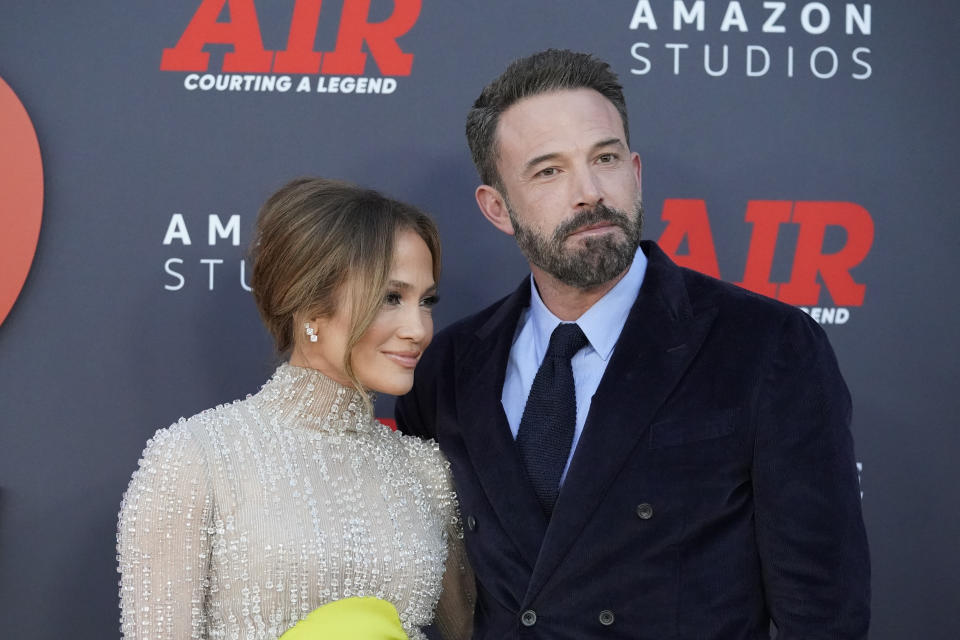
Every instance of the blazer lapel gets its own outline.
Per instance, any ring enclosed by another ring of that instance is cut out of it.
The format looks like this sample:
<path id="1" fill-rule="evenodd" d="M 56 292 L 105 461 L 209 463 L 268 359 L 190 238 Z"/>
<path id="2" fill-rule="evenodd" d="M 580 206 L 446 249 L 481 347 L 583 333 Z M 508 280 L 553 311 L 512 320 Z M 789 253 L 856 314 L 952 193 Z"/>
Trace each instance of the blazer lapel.
<path id="1" fill-rule="evenodd" d="M 570 549 L 610 484 L 648 430 L 655 413 L 666 399 L 696 355 L 717 313 L 717 308 L 708 308 L 695 315 L 688 299 L 682 273 L 654 244 L 644 243 L 649 259 L 643 285 L 624 327 L 591 405 L 585 426 L 544 538 L 536 568 L 527 592 L 526 601 L 530 601 L 539 591 Z"/>
<path id="2" fill-rule="evenodd" d="M 509 354 L 520 314 L 529 303 L 529 278 L 523 283 L 476 333 L 476 339 L 458 362 L 455 385 L 457 392 L 457 412 L 461 433 L 472 464 L 484 492 L 500 521 L 532 569 L 535 564 L 547 525 L 547 520 L 527 479 L 507 420 L 502 407 L 501 398 Z"/>

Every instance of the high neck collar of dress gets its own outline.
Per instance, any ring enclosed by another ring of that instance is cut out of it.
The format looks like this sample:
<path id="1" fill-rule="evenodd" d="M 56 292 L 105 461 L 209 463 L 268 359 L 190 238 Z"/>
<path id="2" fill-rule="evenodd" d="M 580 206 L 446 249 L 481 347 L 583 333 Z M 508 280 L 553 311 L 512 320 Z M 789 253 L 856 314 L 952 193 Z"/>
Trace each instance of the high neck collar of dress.
<path id="1" fill-rule="evenodd" d="M 342 385 L 317 370 L 283 363 L 255 397 L 260 405 L 267 413 L 271 422 L 278 426 L 303 428 L 333 433 L 358 432 L 370 431 L 374 425 L 374 419 L 366 407 L 360 392 L 353 388 Z"/>

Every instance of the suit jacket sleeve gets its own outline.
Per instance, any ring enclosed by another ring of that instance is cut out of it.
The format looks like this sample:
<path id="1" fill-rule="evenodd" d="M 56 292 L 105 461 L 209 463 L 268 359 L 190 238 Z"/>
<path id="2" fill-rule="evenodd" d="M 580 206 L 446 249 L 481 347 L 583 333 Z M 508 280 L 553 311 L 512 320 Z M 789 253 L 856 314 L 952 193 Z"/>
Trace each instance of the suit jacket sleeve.
<path id="1" fill-rule="evenodd" d="M 832 350 L 820 326 L 798 312 L 787 316 L 769 359 L 758 391 L 757 418 L 753 478 L 756 504 L 755 525 L 769 610 L 779 630 L 778 640 L 866 638 L 869 621 L 869 556 L 861 511 L 859 486 L 850 428 L 851 402 Z"/>

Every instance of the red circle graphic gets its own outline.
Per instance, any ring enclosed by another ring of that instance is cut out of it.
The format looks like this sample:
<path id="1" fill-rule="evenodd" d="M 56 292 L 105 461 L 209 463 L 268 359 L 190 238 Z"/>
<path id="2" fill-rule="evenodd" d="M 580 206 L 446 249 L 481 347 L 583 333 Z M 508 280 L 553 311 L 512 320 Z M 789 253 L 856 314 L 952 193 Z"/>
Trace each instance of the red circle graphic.
<path id="1" fill-rule="evenodd" d="M 24 284 L 36 250 L 42 218 L 43 198 L 43 173 L 40 149 L 34 128 L 27 112 L 11 88 L 0 77 L 0 139 L 3 149 L 0 155 L 0 325 L 5 320 Z"/>

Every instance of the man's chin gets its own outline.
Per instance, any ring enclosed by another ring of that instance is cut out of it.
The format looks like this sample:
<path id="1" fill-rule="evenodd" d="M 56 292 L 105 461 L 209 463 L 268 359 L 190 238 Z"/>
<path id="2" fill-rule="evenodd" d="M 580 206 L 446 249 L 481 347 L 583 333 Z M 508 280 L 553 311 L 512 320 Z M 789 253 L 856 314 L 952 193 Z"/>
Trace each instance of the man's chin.
<path id="1" fill-rule="evenodd" d="M 625 231 L 619 227 L 615 227 L 597 234 L 569 236 L 564 245 L 568 255 L 576 255 L 580 261 L 594 262 L 610 256 L 623 254 L 638 245 L 630 239 Z"/>

